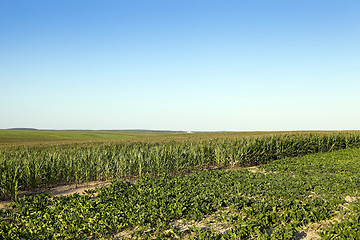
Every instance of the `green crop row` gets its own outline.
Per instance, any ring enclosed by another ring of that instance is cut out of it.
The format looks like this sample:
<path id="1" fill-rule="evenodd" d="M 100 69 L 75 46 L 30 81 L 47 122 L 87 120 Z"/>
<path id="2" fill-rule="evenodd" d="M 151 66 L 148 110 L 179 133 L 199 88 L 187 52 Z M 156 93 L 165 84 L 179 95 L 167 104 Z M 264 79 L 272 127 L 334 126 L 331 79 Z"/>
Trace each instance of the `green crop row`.
<path id="1" fill-rule="evenodd" d="M 340 211 L 348 195 L 355 199 L 359 197 L 360 175 L 355 169 L 359 169 L 360 161 L 360 149 L 348 149 L 330 153 L 323 153 L 276 161 L 262 167 L 267 173 L 258 172 L 254 173 L 244 169 L 230 171 L 226 170 L 214 170 L 198 171 L 188 175 L 166 176 L 155 177 L 143 176 L 137 179 L 135 183 L 115 181 L 109 186 L 89 191 L 82 195 L 77 194 L 52 198 L 48 195 L 21 198 L 15 201 L 11 208 L 0 211 L 0 239 L 114 239 L 118 238 L 149 239 L 260 239 L 265 240 L 292 239 L 307 226 L 330 219 Z M 345 213 L 345 221 L 320 231 L 320 236 L 324 239 L 359 239 L 359 200 L 346 205 L 350 210 Z M 197 226 L 191 226 L 183 232 L 174 222 L 181 219 L 188 223 L 213 216 L 217 223 L 228 225 L 227 231 L 220 233 L 214 229 L 204 230 Z"/>
<path id="2" fill-rule="evenodd" d="M 2 196 L 15 197 L 19 189 L 30 189 L 42 186 L 51 186 L 64 183 L 79 183 L 87 181 L 124 178 L 144 175 L 157 176 L 164 174 L 175 174 L 197 169 L 203 169 L 209 166 L 229 167 L 242 166 L 252 166 L 266 163 L 282 158 L 298 156 L 319 152 L 327 152 L 344 148 L 360 146 L 360 134 L 348 134 L 316 135 L 312 134 L 271 136 L 256 138 L 226 139 L 217 139 L 192 142 L 185 142 L 149 143 L 143 142 L 96 144 L 76 144 L 41 147 L 37 146 L 29 147 L 13 147 L 0 149 L 0 191 Z"/>

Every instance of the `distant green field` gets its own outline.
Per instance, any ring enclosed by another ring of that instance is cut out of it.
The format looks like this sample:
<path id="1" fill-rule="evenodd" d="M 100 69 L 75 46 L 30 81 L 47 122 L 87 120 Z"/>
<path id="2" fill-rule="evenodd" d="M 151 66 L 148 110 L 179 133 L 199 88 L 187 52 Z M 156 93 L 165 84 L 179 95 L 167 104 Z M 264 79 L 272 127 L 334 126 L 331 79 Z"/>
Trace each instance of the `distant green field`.
<path id="1" fill-rule="evenodd" d="M 229 139 L 249 137 L 259 137 L 273 135 L 278 135 L 299 134 L 299 135 L 316 133 L 317 134 L 348 133 L 357 133 L 360 131 L 277 131 L 266 131 L 244 132 L 208 132 L 186 133 L 169 132 L 133 131 L 62 131 L 58 130 L 54 131 L 36 130 L 0 130 L 0 145 L 34 145 L 41 144 L 85 142 L 94 141 L 98 142 L 111 141 L 137 141 L 141 140 L 161 142 L 166 141 L 186 141 L 201 140 L 222 139 L 226 138 Z"/>
<path id="2" fill-rule="evenodd" d="M 137 132 L 115 131 L 53 131 L 31 130 L 0 130 L 0 144 L 31 144 L 42 143 L 78 141 L 97 140 L 106 140 L 127 139 L 143 137 L 149 137 L 169 134 L 170 133 L 154 132 Z"/>

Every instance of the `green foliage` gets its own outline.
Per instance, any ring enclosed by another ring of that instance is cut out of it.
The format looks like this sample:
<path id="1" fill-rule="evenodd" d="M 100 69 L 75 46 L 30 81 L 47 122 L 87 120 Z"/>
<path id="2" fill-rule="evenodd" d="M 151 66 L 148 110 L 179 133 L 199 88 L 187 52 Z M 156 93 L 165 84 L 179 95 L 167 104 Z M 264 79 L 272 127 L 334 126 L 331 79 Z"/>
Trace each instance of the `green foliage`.
<path id="1" fill-rule="evenodd" d="M 0 211 L 0 239 L 107 239 L 116 238 L 117 233 L 126 231 L 130 233 L 126 237 L 136 239 L 163 239 L 188 237 L 194 239 L 293 239 L 295 235 L 302 227 L 331 218 L 344 202 L 346 194 L 354 193 L 360 188 L 360 182 L 355 180 L 357 172 L 353 169 L 359 166 L 360 149 L 349 149 L 337 152 L 313 155 L 305 157 L 276 161 L 261 168 L 268 170 L 276 170 L 276 172 L 260 173 L 253 173 L 245 169 L 236 171 L 216 170 L 199 171 L 189 175 L 168 176 L 163 174 L 157 177 L 143 176 L 137 179 L 135 183 L 115 181 L 110 186 L 88 191 L 82 195 L 76 194 L 53 198 L 45 194 L 34 197 L 24 197 L 15 201 L 11 209 Z M 360 208 L 359 201 L 349 205 L 350 210 L 346 212 L 344 222 L 335 225 L 321 233 L 322 239 L 332 239 L 336 236 L 340 239 L 358 239 Z M 224 233 L 217 232 L 213 229 L 206 229 L 194 226 L 183 232 L 171 223 L 178 219 L 194 220 L 198 221 L 210 215 L 217 216 L 217 221 L 229 224 L 232 228 Z M 295 170 L 298 164 L 300 171 Z"/>
<path id="2" fill-rule="evenodd" d="M 0 189 L 3 196 L 15 196 L 18 189 L 28 189 L 43 186 L 50 186 L 57 183 L 77 183 L 95 180 L 113 179 L 147 175 L 154 176 L 159 176 L 163 174 L 174 174 L 203 169 L 209 166 L 225 167 L 246 166 L 252 166 L 267 163 L 279 159 L 319 152 L 325 152 L 352 147 L 360 146 L 360 134 L 345 134 L 321 135 L 289 135 L 269 136 L 256 138 L 222 139 L 195 141 L 168 142 L 164 143 L 156 142 L 130 142 L 95 144 L 76 144 L 41 147 L 37 146 L 29 147 L 12 147 L 0 149 L 0 174 L 3 178 L 0 184 Z"/>
<path id="3" fill-rule="evenodd" d="M 34 142 L 42 143 L 51 142 L 61 141 L 78 140 L 115 139 L 119 139 L 132 138 L 138 135 L 145 136 L 151 135 L 155 135 L 155 133 L 145 133 L 114 131 L 61 131 L 27 130 L 0 130 L 0 143 L 9 144 L 24 144 Z"/>
<path id="4" fill-rule="evenodd" d="M 343 221 L 335 223 L 329 228 L 323 230 L 320 234 L 321 238 L 326 240 L 331 239 L 341 239 L 345 240 L 349 239 L 354 240 L 360 239 L 360 202 L 358 199 L 357 202 L 353 203 L 350 209 L 345 216 L 343 220 Z"/>
<path id="5" fill-rule="evenodd" d="M 20 166 L 17 166 L 13 163 L 9 161 L 4 161 L 2 165 L 1 167 L 0 165 L 0 190 L 3 195 L 16 199 L 18 192 L 18 187 L 19 189 L 18 182 L 18 175 Z"/>

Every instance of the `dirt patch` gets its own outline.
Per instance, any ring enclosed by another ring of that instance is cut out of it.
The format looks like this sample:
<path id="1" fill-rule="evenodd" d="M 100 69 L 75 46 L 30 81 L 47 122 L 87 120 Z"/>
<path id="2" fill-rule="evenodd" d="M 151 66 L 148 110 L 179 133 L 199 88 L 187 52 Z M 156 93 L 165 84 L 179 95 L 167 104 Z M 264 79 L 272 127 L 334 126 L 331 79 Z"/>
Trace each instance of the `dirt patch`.
<path id="1" fill-rule="evenodd" d="M 188 230 L 193 227 L 199 228 L 202 230 L 208 230 L 212 229 L 216 232 L 222 233 L 222 234 L 231 229 L 231 225 L 230 223 L 220 222 L 216 219 L 216 213 L 215 215 L 211 215 L 207 216 L 200 221 L 189 221 L 181 219 L 182 220 L 176 220 L 170 223 L 171 225 L 180 229 L 180 232 L 184 232 Z"/>
<path id="2" fill-rule="evenodd" d="M 108 180 L 106 181 L 97 181 L 78 184 L 70 184 L 58 186 L 50 188 L 38 188 L 33 190 L 27 191 L 20 191 L 18 195 L 18 197 L 29 196 L 33 196 L 38 195 L 44 193 L 49 193 L 52 197 L 61 196 L 65 196 L 76 193 L 82 194 L 85 190 L 89 190 L 104 186 L 110 185 L 112 181 Z M 7 206 L 8 208 L 11 203 L 9 199 L 4 201 L 0 201 L 0 209 L 6 208 Z"/>
<path id="3" fill-rule="evenodd" d="M 258 166 L 254 166 L 250 167 L 246 167 L 241 169 L 245 169 L 251 172 L 252 173 L 260 173 L 265 175 L 273 173 L 278 174 L 280 173 L 278 172 L 269 172 L 258 168 Z"/>
<path id="4" fill-rule="evenodd" d="M 253 167 L 244 168 L 253 173 L 260 173 L 258 172 L 262 173 L 265 173 L 265 171 L 261 171 L 257 166 L 253 166 Z"/>
<path id="5" fill-rule="evenodd" d="M 11 202 L 9 201 L 0 201 L 0 209 L 7 208 L 10 206 Z"/>
<path id="6" fill-rule="evenodd" d="M 295 234 L 295 240 L 311 240 L 320 239 L 320 236 L 314 231 L 306 231 L 308 232 L 303 231 L 301 232 L 299 232 Z"/>
<path id="7" fill-rule="evenodd" d="M 191 221 L 184 219 L 173 220 L 169 222 L 170 226 L 178 229 L 180 234 L 181 235 L 173 234 L 178 237 L 174 239 L 180 238 L 183 239 L 189 239 L 193 233 L 190 234 L 191 228 L 195 228 L 200 229 L 204 231 L 211 231 L 211 229 L 218 233 L 224 234 L 232 228 L 231 224 L 227 222 L 221 222 L 217 219 L 224 211 L 219 211 L 213 214 L 205 216 L 202 220 L 198 221 L 192 220 Z M 132 229 L 126 229 L 122 231 L 117 233 L 114 237 L 116 239 L 130 238 L 134 233 L 140 229 L 139 227 L 136 227 Z M 170 232 L 174 233 L 173 229 L 167 229 L 163 232 Z M 227 208 L 225 212 L 229 213 Z M 154 239 L 151 236 L 150 239 Z M 175 238 L 170 238 L 173 239 Z"/>
<path id="8" fill-rule="evenodd" d="M 355 197 L 347 196 L 345 198 L 345 202 L 348 203 L 354 202 L 355 201 L 359 199 L 359 197 Z"/>
<path id="9" fill-rule="evenodd" d="M 114 238 L 115 239 L 117 239 L 130 238 L 133 231 L 127 230 L 120 232 L 115 235 Z"/>
<path id="10" fill-rule="evenodd" d="M 54 197 L 59 196 L 65 196 L 76 193 L 82 194 L 85 190 L 89 190 L 104 186 L 110 185 L 111 183 L 111 181 L 107 180 L 109 181 L 101 181 L 91 182 L 80 184 L 74 184 L 61 186 L 53 188 L 47 191 L 46 192 L 50 194 L 50 195 Z"/>

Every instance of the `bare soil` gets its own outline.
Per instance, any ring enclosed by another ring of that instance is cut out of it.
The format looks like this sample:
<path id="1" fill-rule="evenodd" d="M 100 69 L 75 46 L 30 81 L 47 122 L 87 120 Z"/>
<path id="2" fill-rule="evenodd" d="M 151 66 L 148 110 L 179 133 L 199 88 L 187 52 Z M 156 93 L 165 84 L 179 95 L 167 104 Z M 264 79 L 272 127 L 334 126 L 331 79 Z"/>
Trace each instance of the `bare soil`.
<path id="1" fill-rule="evenodd" d="M 104 186 L 111 184 L 111 183 L 110 179 L 106 181 L 99 181 L 89 182 L 78 184 L 70 184 L 58 186 L 51 188 L 38 188 L 34 190 L 26 191 L 20 191 L 18 195 L 18 197 L 29 196 L 38 195 L 44 193 L 49 193 L 52 197 L 61 196 L 65 196 L 76 193 L 82 194 L 85 190 L 89 190 Z M 6 200 L 4 201 L 0 201 L 0 209 L 5 208 L 10 206 L 11 202 L 10 200 Z"/>

